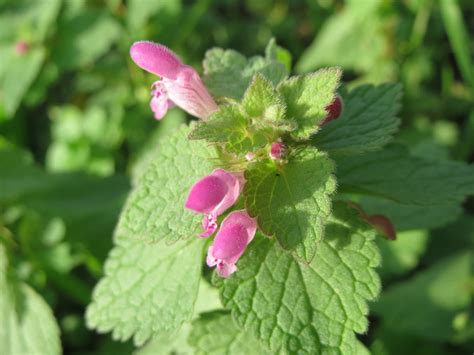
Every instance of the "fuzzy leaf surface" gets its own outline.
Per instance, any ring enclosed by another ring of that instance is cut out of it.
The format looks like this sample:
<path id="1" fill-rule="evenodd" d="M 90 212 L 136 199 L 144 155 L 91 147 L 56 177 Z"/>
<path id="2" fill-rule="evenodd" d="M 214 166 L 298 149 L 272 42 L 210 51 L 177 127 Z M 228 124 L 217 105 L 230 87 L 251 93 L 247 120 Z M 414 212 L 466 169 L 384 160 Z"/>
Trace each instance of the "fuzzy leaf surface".
<path id="1" fill-rule="evenodd" d="M 336 183 L 332 174 L 334 166 L 325 153 L 319 152 L 313 148 L 309 148 L 290 155 L 288 163 L 282 166 L 278 166 L 268 160 L 255 163 L 246 171 L 245 175 L 247 182 L 244 188 L 246 207 L 251 216 L 256 216 L 261 231 L 267 235 L 274 236 L 283 248 L 294 254 L 297 258 L 310 263 L 316 252 L 317 244 L 323 237 L 325 224 L 331 210 L 331 202 L 330 195 L 335 191 Z"/>
<path id="2" fill-rule="evenodd" d="M 237 100 L 241 100 L 255 73 L 260 73 L 275 85 L 287 77 L 288 72 L 284 64 L 272 59 L 256 56 L 248 59 L 239 53 L 233 50 L 226 50 L 219 48 L 214 48 L 207 51 L 205 57 L 203 64 L 204 70 L 204 81 L 207 87 L 216 98 L 225 97 Z"/>
<path id="3" fill-rule="evenodd" d="M 343 111 L 340 117 L 323 126 L 320 132 L 312 138 L 312 143 L 319 148 L 330 153 L 353 154 L 359 154 L 370 151 L 378 150 L 389 142 L 397 131 L 401 121 L 396 117 L 401 105 L 402 88 L 400 84 L 392 84 L 388 83 L 376 86 L 370 85 L 362 85 L 350 91 L 341 91 L 344 105 Z"/>
<path id="4" fill-rule="evenodd" d="M 215 355 L 226 354 L 230 355 L 247 354 L 269 354 L 255 338 L 253 335 L 242 331 L 236 326 L 230 314 L 222 311 L 215 311 L 213 312 L 203 313 L 199 318 L 193 322 L 192 329 L 189 338 L 190 345 L 193 346 L 197 355 Z"/>
<path id="5" fill-rule="evenodd" d="M 147 242 L 156 242 L 164 239 L 168 243 L 172 243 L 181 238 L 186 238 L 199 233 L 202 217 L 184 208 L 185 201 L 192 185 L 200 178 L 211 173 L 213 169 L 212 158 L 215 153 L 204 141 L 188 141 L 189 128 L 184 126 L 163 140 L 157 151 L 155 158 L 137 181 L 133 190 L 129 196 L 121 215 L 116 231 L 117 235 Z"/>
<path id="6" fill-rule="evenodd" d="M 133 337 L 134 343 L 138 346 L 142 345 L 153 336 L 163 333 L 176 331 L 186 321 L 191 320 L 194 309 L 194 305 L 198 292 L 201 269 L 201 261 L 204 244 L 198 239 L 182 240 L 170 246 L 163 243 L 155 244 L 147 244 L 136 240 L 124 238 L 116 238 L 116 245 L 109 255 L 105 265 L 105 276 L 100 280 L 93 293 L 93 299 L 87 310 L 86 316 L 88 327 L 95 329 L 100 333 L 111 332 L 114 339 L 124 341 Z"/>
<path id="7" fill-rule="evenodd" d="M 316 255 L 309 265 L 297 262 L 290 254 L 286 253 L 273 241 L 258 234 L 252 242 L 238 264 L 239 271 L 231 278 L 217 281 L 220 285 L 224 305 L 229 308 L 237 324 L 247 332 L 253 334 L 274 353 L 337 354 L 357 354 L 358 343 L 354 333 L 363 333 L 367 328 L 368 300 L 374 299 L 380 291 L 380 281 L 374 269 L 379 263 L 379 253 L 374 242 L 375 232 L 358 219 L 358 212 L 338 202 L 334 207 L 332 216 L 328 224 L 325 238 L 319 243 Z"/>
<path id="8" fill-rule="evenodd" d="M 307 139 L 312 134 L 318 131 L 319 125 L 325 118 L 327 114 L 326 108 L 333 100 L 342 73 L 339 68 L 331 68 L 320 70 L 314 73 L 300 76 L 293 77 L 281 83 L 277 88 L 283 97 L 287 107 L 287 118 L 296 122 L 299 127 L 291 134 L 297 139 Z"/>
<path id="9" fill-rule="evenodd" d="M 41 296 L 26 284 L 15 279 L 7 274 L 8 262 L 6 252 L 3 246 L 0 243 L 0 354 L 17 354 L 61 355 L 61 346 L 59 333 L 59 329 L 51 309 Z"/>

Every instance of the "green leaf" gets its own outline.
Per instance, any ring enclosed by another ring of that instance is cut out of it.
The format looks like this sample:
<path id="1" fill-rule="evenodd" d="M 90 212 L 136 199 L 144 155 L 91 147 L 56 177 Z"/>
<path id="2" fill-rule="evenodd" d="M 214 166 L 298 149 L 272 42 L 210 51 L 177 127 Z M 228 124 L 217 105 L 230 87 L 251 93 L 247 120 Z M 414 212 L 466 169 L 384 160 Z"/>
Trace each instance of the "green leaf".
<path id="1" fill-rule="evenodd" d="M 117 245 L 111 252 L 106 262 L 105 269 L 105 274 L 96 287 L 93 294 L 93 299 L 87 310 L 86 317 L 88 326 L 102 333 L 111 331 L 114 339 L 124 341 L 132 337 L 137 346 L 142 345 L 153 336 L 166 332 L 176 331 L 182 323 L 191 319 L 198 290 L 201 271 L 201 263 L 204 245 L 203 241 L 197 238 L 178 242 L 170 246 L 163 244 L 149 244 L 117 235 L 116 240 Z"/>
<path id="2" fill-rule="evenodd" d="M 272 38 L 267 45 L 265 51 L 265 58 L 268 60 L 273 60 L 283 63 L 288 73 L 292 71 L 292 56 L 290 52 L 286 49 L 276 44 L 276 39 Z"/>
<path id="3" fill-rule="evenodd" d="M 221 311 L 212 312 L 201 314 L 200 318 L 193 322 L 189 340 L 190 345 L 194 347 L 196 355 L 215 355 L 226 354 L 230 355 L 247 354 L 269 354 L 255 338 L 251 333 L 241 331 L 235 324 L 229 313 Z"/>
<path id="4" fill-rule="evenodd" d="M 189 354 L 193 353 L 193 348 L 188 343 L 188 338 L 192 328 L 190 323 L 186 323 L 181 327 L 177 333 L 163 333 L 155 337 L 144 346 L 133 354 L 138 355 L 175 354 Z M 212 287 L 205 281 L 201 278 L 198 294 L 195 305 L 193 319 L 197 319 L 200 313 L 221 309 L 222 307 L 219 297 L 219 293 L 217 289 Z"/>
<path id="5" fill-rule="evenodd" d="M 52 58 L 61 70 L 68 70 L 73 69 L 91 64 L 108 51 L 116 40 L 120 39 L 121 29 L 119 24 L 109 15 L 106 12 L 97 10 L 87 10 L 77 14 L 59 23 L 60 27 L 59 36 L 52 49 Z"/>
<path id="6" fill-rule="evenodd" d="M 366 302 L 375 298 L 380 291 L 380 282 L 373 268 L 379 265 L 379 254 L 374 242 L 375 232 L 359 220 L 357 211 L 338 202 L 334 207 L 333 214 L 328 224 L 325 238 L 319 242 L 316 255 L 309 265 L 299 263 L 286 253 L 275 242 L 257 234 L 238 264 L 239 271 L 231 278 L 219 281 L 224 305 L 232 311 L 233 318 L 241 328 L 254 335 L 274 353 L 345 354 L 356 354 L 358 346 L 354 332 L 361 333 L 366 331 L 368 308 Z"/>
<path id="7" fill-rule="evenodd" d="M 443 204 L 429 205 L 412 205 L 404 204 L 382 198 L 363 196 L 359 202 L 367 213 L 372 214 L 382 214 L 388 217 L 392 222 L 398 231 L 422 228 L 435 228 L 443 226 L 454 221 L 461 215 L 463 210 L 459 202 L 455 202 Z"/>
<path id="8" fill-rule="evenodd" d="M 245 173 L 246 183 L 244 189 L 246 208 L 251 216 L 256 216 L 260 230 L 267 235 L 275 237 L 283 248 L 291 252 L 298 258 L 306 262 L 310 262 L 316 253 L 317 245 L 323 237 L 325 224 L 331 210 L 331 201 L 329 197 L 335 190 L 336 182 L 332 174 L 334 166 L 325 153 L 316 151 L 313 147 L 293 153 L 289 156 L 287 165 L 276 166 L 272 160 L 261 161 L 251 165 Z"/>
<path id="9" fill-rule="evenodd" d="M 255 140 L 256 137 L 250 134 L 249 129 L 249 121 L 242 111 L 240 105 L 227 105 L 221 106 L 218 111 L 214 113 L 205 121 L 201 121 L 196 125 L 194 130 L 190 133 L 189 138 L 193 140 L 198 139 L 203 139 L 213 143 L 223 143 L 225 147 L 229 152 L 240 153 L 246 153 L 262 146 L 266 144 L 264 137 L 260 137 L 261 139 Z"/>
<path id="10" fill-rule="evenodd" d="M 223 144 L 226 151 L 237 154 L 244 155 L 250 152 L 254 152 L 275 141 L 285 131 L 291 130 L 291 126 L 287 121 L 283 120 L 285 112 L 285 107 L 280 96 L 271 83 L 260 74 L 256 74 L 245 94 L 241 104 L 224 105 L 207 119 L 198 123 L 190 135 L 189 139 L 204 139 L 210 142 Z"/>
<path id="11" fill-rule="evenodd" d="M 400 145 L 389 145 L 382 151 L 365 154 L 357 158 L 349 157 L 336 159 L 339 186 L 341 191 L 350 191 L 382 197 L 404 204 L 413 205 L 441 205 L 461 202 L 468 195 L 474 193 L 474 167 L 460 162 L 427 160 L 417 157 L 411 156 L 406 148 Z"/>
<path id="12" fill-rule="evenodd" d="M 32 48 L 26 53 L 21 55 L 14 53 L 11 47 L 10 51 L 6 53 L 6 57 L 2 58 L 3 64 L 0 65 L 6 65 L 5 70 L 0 69 L 2 76 L 0 76 L 0 99 L 4 102 L 5 110 L 8 116 L 12 117 L 18 108 L 23 98 L 34 80 L 37 76 L 43 64 L 45 56 L 45 52 L 43 48 Z"/>
<path id="13" fill-rule="evenodd" d="M 285 114 L 285 105 L 282 98 L 270 81 L 266 79 L 262 75 L 257 73 L 254 77 L 252 82 L 246 92 L 242 101 L 242 105 L 246 113 L 258 123 L 260 120 L 267 121 L 278 121 L 283 119 Z"/>
<path id="14" fill-rule="evenodd" d="M 449 340 L 454 333 L 452 325 L 455 316 L 460 312 L 469 311 L 471 296 L 469 286 L 471 278 L 471 265 L 472 257 L 470 251 L 465 251 L 442 260 L 430 268 L 419 273 L 413 278 L 394 285 L 383 293 L 379 301 L 373 305 L 373 309 L 376 314 L 382 317 L 382 325 L 389 324 L 391 330 L 418 336 L 422 338 L 437 341 Z"/>
<path id="15" fill-rule="evenodd" d="M 321 70 L 314 73 L 302 76 L 293 77 L 283 82 L 278 86 L 278 90 L 282 95 L 287 106 L 287 118 L 296 122 L 299 127 L 291 134 L 297 139 L 307 139 L 312 134 L 318 131 L 319 125 L 325 118 L 327 114 L 326 108 L 333 100 L 342 73 L 340 69 L 333 68 Z"/>
<path id="16" fill-rule="evenodd" d="M 117 235 L 147 242 L 156 242 L 164 239 L 169 244 L 179 239 L 197 235 L 201 225 L 202 216 L 184 208 L 185 202 L 191 187 L 198 179 L 211 173 L 213 169 L 212 160 L 215 154 L 212 148 L 202 141 L 188 141 L 189 127 L 183 126 L 173 134 L 163 139 L 155 158 L 137 181 L 123 209 L 116 231 Z"/>
<path id="17" fill-rule="evenodd" d="M 287 77 L 288 73 L 284 65 L 274 60 L 265 59 L 258 56 L 248 59 L 239 53 L 233 50 L 224 50 L 220 48 L 214 48 L 207 51 L 203 64 L 204 70 L 204 80 L 208 89 L 216 97 L 225 97 L 237 100 L 241 100 L 255 73 L 260 73 L 266 78 L 271 81 L 274 86 Z"/>
<path id="18" fill-rule="evenodd" d="M 21 354 L 27 354 L 50 355 L 61 354 L 61 347 L 59 333 L 59 329 L 53 314 L 48 304 L 31 288 L 22 282 L 17 281 L 13 275 L 8 275 L 8 262 L 5 248 L 0 243 L 0 353 L 8 355 Z"/>
<path id="19" fill-rule="evenodd" d="M 379 149 L 388 143 L 397 131 L 401 121 L 395 116 L 400 108 L 400 101 L 402 94 L 402 88 L 400 84 L 383 84 L 378 86 L 366 85 L 359 86 L 349 92 L 342 91 L 341 95 L 343 99 L 343 111 L 340 117 L 323 126 L 321 130 L 312 140 L 312 144 L 330 153 L 358 154 Z"/>

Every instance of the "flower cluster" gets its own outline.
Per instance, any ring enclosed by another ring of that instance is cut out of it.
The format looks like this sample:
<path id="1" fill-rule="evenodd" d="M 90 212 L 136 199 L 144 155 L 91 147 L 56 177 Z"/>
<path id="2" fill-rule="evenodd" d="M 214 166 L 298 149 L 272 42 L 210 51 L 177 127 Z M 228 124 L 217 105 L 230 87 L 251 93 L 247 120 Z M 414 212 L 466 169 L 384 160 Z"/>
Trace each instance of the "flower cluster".
<path id="1" fill-rule="evenodd" d="M 195 212 L 203 214 L 201 237 L 208 237 L 216 233 L 213 243 L 208 249 L 207 262 L 208 266 L 216 267 L 218 275 L 222 277 L 228 277 L 237 270 L 236 264 L 255 235 L 257 228 L 257 222 L 244 210 L 231 211 L 223 220 L 219 229 L 218 218 L 236 203 L 244 187 L 245 181 L 243 172 L 232 172 L 221 169 L 216 169 L 209 175 L 202 178 L 193 185 L 184 206 Z M 131 59 L 141 68 L 160 77 L 152 86 L 150 106 L 156 119 L 161 120 L 171 107 L 178 106 L 187 112 L 201 119 L 205 119 L 219 108 L 196 72 L 193 68 L 182 63 L 175 53 L 161 45 L 146 41 L 141 41 L 133 44 L 130 50 Z M 338 95 L 331 104 L 326 108 L 328 113 L 326 118 L 321 124 L 325 124 L 339 117 L 342 110 L 342 98 Z M 270 159 L 281 162 L 286 154 L 286 145 L 279 139 L 272 143 L 268 153 Z M 249 162 L 255 159 L 255 153 L 247 153 L 246 158 Z"/>
<path id="2" fill-rule="evenodd" d="M 203 232 L 200 237 L 207 237 L 212 235 L 218 228 L 217 218 L 234 205 L 242 191 L 245 181 L 242 173 L 227 172 L 221 169 L 217 169 L 209 175 L 196 182 L 191 189 L 185 207 L 199 213 L 204 214 L 203 221 Z M 213 245 L 208 250 L 207 264 L 211 267 L 216 265 L 218 274 L 223 277 L 228 277 L 237 270 L 236 263 L 243 253 L 255 235 L 257 226 L 255 220 L 248 215 L 244 210 L 232 212 L 224 219 L 220 228 L 216 235 Z"/>

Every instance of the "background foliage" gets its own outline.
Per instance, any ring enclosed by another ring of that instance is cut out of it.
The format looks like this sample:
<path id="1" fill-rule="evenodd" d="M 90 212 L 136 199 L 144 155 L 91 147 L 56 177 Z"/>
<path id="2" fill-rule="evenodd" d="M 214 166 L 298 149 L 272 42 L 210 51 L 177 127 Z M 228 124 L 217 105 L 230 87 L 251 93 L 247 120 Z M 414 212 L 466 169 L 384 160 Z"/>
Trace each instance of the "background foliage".
<path id="1" fill-rule="evenodd" d="M 403 84 L 401 131 L 395 139 L 410 146 L 412 155 L 439 161 L 449 158 L 472 163 L 474 159 L 474 75 L 472 62 L 474 27 L 474 4 L 468 0 L 317 0 L 271 1 L 89 0 L 0 0 L 0 295 L 0 320 L 0 353 L 15 354 L 35 349 L 48 353 L 58 352 L 61 344 L 53 337 L 33 332 L 38 321 L 51 335 L 60 332 L 62 351 L 89 354 L 132 353 L 134 345 L 114 342 L 109 335 L 99 335 L 86 329 L 83 315 L 93 287 L 102 273 L 103 263 L 112 245 L 112 232 L 128 189 L 146 165 L 155 144 L 189 118 L 176 108 L 162 122 L 156 123 L 148 107 L 150 76 L 132 64 L 127 52 L 133 40 L 150 39 L 170 46 L 187 62 L 200 69 L 205 50 L 214 46 L 236 49 L 246 55 L 261 53 L 271 36 L 290 51 L 297 72 L 312 71 L 327 65 L 340 65 L 344 70 L 343 80 L 350 85 L 399 81 Z M 374 197 L 361 201 L 369 214 L 389 210 L 399 232 L 397 242 L 377 241 L 382 252 L 383 293 L 371 306 L 370 329 L 360 340 L 373 354 L 452 354 L 472 351 L 474 344 L 474 317 L 472 297 L 474 290 L 474 199 L 468 199 L 461 208 L 449 202 L 428 208 L 412 207 L 409 214 L 398 215 L 397 201 L 388 205 Z M 227 314 L 213 312 L 195 320 L 189 338 L 164 336 L 141 349 L 139 353 L 210 351 L 217 348 L 240 349 L 247 344 L 241 333 L 234 338 L 207 339 L 210 330 L 229 326 L 228 333 L 237 332 L 226 320 Z M 201 311 L 212 311 L 217 303 L 206 294 Z M 15 48 L 20 41 L 28 44 L 28 52 L 19 55 Z M 31 343 L 14 335 L 30 329 Z M 203 285 L 199 292 L 211 292 Z M 20 314 L 24 322 L 14 323 Z M 422 180 L 416 187 L 423 190 Z"/>

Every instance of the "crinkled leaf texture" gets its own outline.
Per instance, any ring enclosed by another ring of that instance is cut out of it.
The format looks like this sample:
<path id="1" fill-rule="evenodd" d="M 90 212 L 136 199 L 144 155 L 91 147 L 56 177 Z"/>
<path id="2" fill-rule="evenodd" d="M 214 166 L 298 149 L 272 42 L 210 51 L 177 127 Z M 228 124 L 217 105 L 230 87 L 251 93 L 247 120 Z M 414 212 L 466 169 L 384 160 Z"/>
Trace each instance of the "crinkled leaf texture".
<path id="1" fill-rule="evenodd" d="M 334 166 L 325 153 L 320 152 L 313 148 L 307 148 L 290 154 L 287 165 L 280 166 L 269 160 L 258 162 L 250 166 L 245 175 L 247 182 L 244 189 L 246 207 L 250 215 L 257 217 L 259 227 L 262 232 L 270 236 L 274 235 L 283 248 L 294 254 L 297 258 L 306 262 L 310 262 L 316 253 L 317 244 L 323 238 L 325 224 L 331 210 L 331 202 L 330 195 L 335 191 L 336 183 L 332 174 Z"/>
<path id="2" fill-rule="evenodd" d="M 219 110 L 214 113 L 204 121 L 199 122 L 190 134 L 190 139 L 204 139 L 210 142 L 222 144 L 227 152 L 243 156 L 250 152 L 254 152 L 261 148 L 274 142 L 281 136 L 282 132 L 292 129 L 290 122 L 284 119 L 285 111 L 285 105 L 281 97 L 271 83 L 260 74 L 256 74 L 245 94 L 241 104 L 222 105 Z"/>
<path id="3" fill-rule="evenodd" d="M 7 274 L 8 263 L 6 253 L 4 248 L 0 243 L 0 354 L 10 355 L 23 354 L 29 354 L 50 355 L 61 354 L 61 347 L 59 333 L 59 329 L 51 309 L 41 296 L 37 294 L 34 290 L 27 285 L 14 279 Z"/>
<path id="4" fill-rule="evenodd" d="M 289 79 L 280 83 L 278 90 L 283 97 L 287 107 L 287 118 L 297 123 L 297 128 L 291 135 L 296 139 L 307 139 L 312 134 L 318 131 L 320 123 L 326 118 L 327 114 L 326 108 L 334 99 L 336 90 L 338 86 L 342 71 L 337 68 L 327 68 L 310 74 L 292 77 Z"/>
<path id="5" fill-rule="evenodd" d="M 319 148 L 332 154 L 358 154 L 379 149 L 388 143 L 397 131 L 401 121 L 396 117 L 401 105 L 402 88 L 400 84 L 387 83 L 376 86 L 370 85 L 361 85 L 348 92 L 344 89 L 340 92 L 344 105 L 343 113 L 339 118 L 324 125 L 320 132 L 312 138 L 312 143 Z"/>
<path id="6" fill-rule="evenodd" d="M 102 332 L 112 331 L 114 339 L 127 340 L 133 336 L 136 345 L 141 345 L 156 334 L 175 331 L 182 323 L 191 319 L 199 285 L 204 244 L 202 240 L 192 237 L 197 233 L 196 229 L 200 228 L 202 216 L 194 216 L 183 207 L 190 188 L 197 179 L 211 171 L 212 151 L 207 148 L 205 143 L 189 142 L 186 138 L 190 128 L 183 127 L 170 136 L 164 139 L 152 163 L 137 183 L 123 211 L 115 236 L 116 245 L 109 255 L 105 267 L 105 274 L 94 290 L 92 302 L 87 310 L 87 320 L 88 326 Z"/>
<path id="7" fill-rule="evenodd" d="M 368 300 L 374 299 L 380 291 L 380 281 L 374 269 L 380 262 L 379 252 L 374 242 L 375 232 L 363 222 L 359 221 L 358 212 L 343 203 L 336 203 L 333 209 L 333 213 L 327 225 L 325 238 L 319 242 L 316 255 L 309 265 L 299 263 L 290 255 L 282 250 L 273 240 L 257 235 L 238 264 L 239 270 L 232 278 L 226 280 L 214 279 L 221 289 L 223 303 L 231 312 L 238 325 L 246 331 L 253 334 L 273 352 L 311 354 L 356 354 L 358 346 L 354 332 L 361 333 L 367 330 Z"/>
<path id="8" fill-rule="evenodd" d="M 190 345 L 194 347 L 196 355 L 217 355 L 226 354 L 230 355 L 249 354 L 260 354 L 258 355 L 270 354 L 255 338 L 251 333 L 241 331 L 235 324 L 231 316 L 228 312 L 219 311 L 215 311 L 201 314 L 199 319 L 193 322 L 192 330 L 188 339 Z"/>
<path id="9" fill-rule="evenodd" d="M 204 244 L 202 240 L 194 239 L 178 242 L 169 247 L 163 243 L 155 244 L 147 244 L 139 241 L 123 238 L 118 238 L 116 247 L 111 251 L 105 266 L 105 275 L 94 289 L 93 300 L 87 310 L 87 325 L 102 333 L 112 331 L 113 338 L 123 341 L 133 337 L 136 345 L 142 345 L 153 336 L 165 332 L 171 332 L 180 327 L 182 323 L 191 319 L 198 290 L 201 270 L 201 263 Z"/>
<path id="10" fill-rule="evenodd" d="M 156 153 L 156 157 L 142 176 L 138 180 L 123 209 L 116 231 L 117 235 L 146 242 L 156 242 L 163 240 L 167 243 L 173 243 L 179 239 L 199 234 L 201 226 L 202 217 L 184 208 L 184 204 L 191 187 L 198 179 L 210 173 L 214 168 L 212 160 L 215 156 L 215 151 L 202 141 L 187 141 L 190 129 L 184 125 L 168 138 L 163 140 Z"/>
<path id="11" fill-rule="evenodd" d="M 214 97 L 220 98 L 223 97 L 238 100 L 242 99 L 245 92 L 251 81 L 254 74 L 260 73 L 275 85 L 287 77 L 288 72 L 284 64 L 270 57 L 264 58 L 260 56 L 256 56 L 248 59 L 239 53 L 233 50 L 224 50 L 220 48 L 214 48 L 207 51 L 205 57 L 203 64 L 204 70 L 204 80 L 207 87 Z"/>

